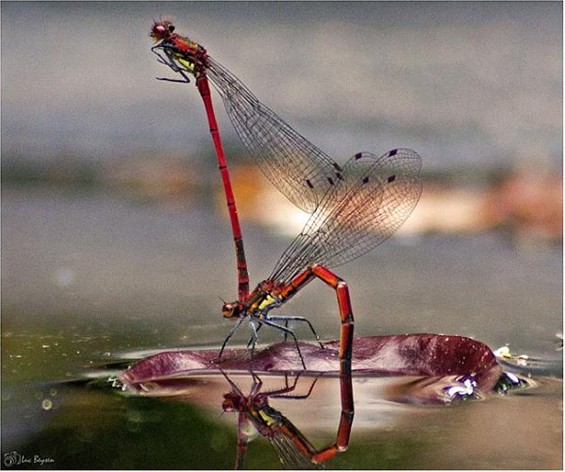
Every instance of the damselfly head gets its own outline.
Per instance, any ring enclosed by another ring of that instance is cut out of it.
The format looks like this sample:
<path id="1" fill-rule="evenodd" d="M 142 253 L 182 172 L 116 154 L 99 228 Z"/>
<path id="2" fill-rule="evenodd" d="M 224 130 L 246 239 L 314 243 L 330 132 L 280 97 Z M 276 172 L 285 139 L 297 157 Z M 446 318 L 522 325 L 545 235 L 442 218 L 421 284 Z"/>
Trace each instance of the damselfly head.
<path id="1" fill-rule="evenodd" d="M 231 392 L 224 394 L 224 400 L 222 404 L 222 408 L 224 412 L 232 412 L 237 411 L 242 409 L 244 402 L 241 396 L 234 392 Z"/>
<path id="2" fill-rule="evenodd" d="M 175 29 L 175 27 L 170 21 L 166 20 L 158 20 L 160 21 L 155 20 L 151 31 L 150 35 L 155 41 L 159 41 L 167 39 L 171 36 Z"/>
<path id="3" fill-rule="evenodd" d="M 222 311 L 222 315 L 226 318 L 231 319 L 240 317 L 243 311 L 243 304 L 240 302 L 227 302 L 223 304 Z"/>

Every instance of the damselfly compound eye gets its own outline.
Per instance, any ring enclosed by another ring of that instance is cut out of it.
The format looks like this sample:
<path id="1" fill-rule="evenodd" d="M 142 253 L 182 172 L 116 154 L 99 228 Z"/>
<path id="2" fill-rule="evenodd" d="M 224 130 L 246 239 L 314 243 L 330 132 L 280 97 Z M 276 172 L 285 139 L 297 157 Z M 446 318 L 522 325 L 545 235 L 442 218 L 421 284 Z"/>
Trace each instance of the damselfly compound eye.
<path id="1" fill-rule="evenodd" d="M 222 313 L 224 317 L 229 319 L 236 318 L 240 316 L 241 316 L 243 308 L 242 304 L 239 302 L 233 302 L 229 303 L 224 303 L 222 309 Z"/>
<path id="2" fill-rule="evenodd" d="M 235 306 L 231 303 L 224 303 L 222 309 L 222 313 L 225 318 L 230 318 L 234 316 Z"/>
<path id="3" fill-rule="evenodd" d="M 153 25 L 152 30 L 150 35 L 157 40 L 168 39 L 175 28 L 169 21 L 156 21 Z"/>

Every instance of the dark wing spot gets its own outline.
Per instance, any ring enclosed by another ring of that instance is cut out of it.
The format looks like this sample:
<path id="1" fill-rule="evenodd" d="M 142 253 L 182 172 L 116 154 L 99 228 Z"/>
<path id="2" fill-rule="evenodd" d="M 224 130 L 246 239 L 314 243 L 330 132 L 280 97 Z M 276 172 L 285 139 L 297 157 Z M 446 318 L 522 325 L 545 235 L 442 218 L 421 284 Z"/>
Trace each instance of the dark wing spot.
<path id="1" fill-rule="evenodd" d="M 308 179 L 306 179 L 306 182 L 309 188 L 313 189 L 314 187 L 314 186 L 310 180 Z"/>
<path id="2" fill-rule="evenodd" d="M 342 170 L 342 169 L 337 163 L 333 163 L 333 165 L 334 169 L 338 171 L 339 172 L 343 171 Z"/>
<path id="3" fill-rule="evenodd" d="M 335 174 L 338 179 L 338 180 L 342 180 L 343 181 L 344 179 L 341 173 L 337 173 Z"/>
<path id="4" fill-rule="evenodd" d="M 396 179 L 396 175 L 392 175 L 387 178 L 387 182 L 390 183 L 395 181 Z"/>
<path id="5" fill-rule="evenodd" d="M 362 184 L 367 184 L 369 180 L 369 176 L 365 176 L 367 177 L 364 177 L 362 181 L 364 183 Z"/>
<path id="6" fill-rule="evenodd" d="M 327 179 L 331 186 L 332 185 L 333 187 L 334 183 L 334 182 L 332 178 L 330 177 L 327 178 Z"/>
<path id="7" fill-rule="evenodd" d="M 389 157 L 396 155 L 398 151 L 397 149 L 393 149 L 395 150 L 391 150 L 388 155 L 389 155 Z"/>
<path id="8" fill-rule="evenodd" d="M 357 153 L 354 157 L 356 160 L 362 158 L 363 154 L 361 153 Z"/>

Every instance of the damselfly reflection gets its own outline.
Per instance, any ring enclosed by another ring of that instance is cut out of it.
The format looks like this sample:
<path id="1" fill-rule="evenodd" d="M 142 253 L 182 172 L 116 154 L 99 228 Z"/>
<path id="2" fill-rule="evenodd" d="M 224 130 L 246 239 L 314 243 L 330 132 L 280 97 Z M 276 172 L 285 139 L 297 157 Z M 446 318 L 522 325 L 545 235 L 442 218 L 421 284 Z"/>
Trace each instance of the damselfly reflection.
<path id="1" fill-rule="evenodd" d="M 262 436 L 268 439 L 272 445 L 281 463 L 285 468 L 296 469 L 313 468 L 335 456 L 336 452 L 341 452 L 347 449 L 353 420 L 353 410 L 341 411 L 341 421 L 333 444 L 318 450 L 294 424 L 278 410 L 272 407 L 269 403 L 270 398 L 301 400 L 309 398 L 319 378 L 314 378 L 305 393 L 296 393 L 296 388 L 300 377 L 300 373 L 295 376 L 293 381 L 289 383 L 289 375 L 285 374 L 283 387 L 268 391 L 262 391 L 263 383 L 257 375 L 250 371 L 253 383 L 247 396 L 224 372 L 223 374 L 231 387 L 231 391 L 225 394 L 222 407 L 225 412 L 238 412 L 237 431 L 237 448 L 235 468 L 239 469 L 243 468 L 245 456 L 247 452 L 251 426 Z M 347 379 L 341 377 L 342 385 L 341 394 L 350 392 L 351 378 Z M 352 396 L 344 400 L 347 406 L 352 405 Z"/>

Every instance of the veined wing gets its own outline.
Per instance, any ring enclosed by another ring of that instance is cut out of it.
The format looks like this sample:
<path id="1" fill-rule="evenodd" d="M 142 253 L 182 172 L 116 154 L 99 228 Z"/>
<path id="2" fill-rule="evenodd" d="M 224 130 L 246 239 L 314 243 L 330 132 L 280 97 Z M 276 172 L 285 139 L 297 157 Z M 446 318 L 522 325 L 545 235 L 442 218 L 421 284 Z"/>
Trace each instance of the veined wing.
<path id="1" fill-rule="evenodd" d="M 281 432 L 275 432 L 269 439 L 281 463 L 285 469 L 295 470 L 312 469 L 321 469 L 322 465 L 313 463 L 308 455 L 304 454 L 297 446 L 291 438 Z"/>
<path id="2" fill-rule="evenodd" d="M 327 155 L 294 130 L 283 120 L 255 97 L 243 83 L 228 70 L 212 58 L 208 57 L 207 74 L 222 98 L 227 112 L 235 129 L 243 143 L 252 153 L 260 168 L 277 189 L 299 208 L 310 213 L 316 209 L 324 196 L 334 183 L 342 178 L 342 168 Z"/>
<path id="3" fill-rule="evenodd" d="M 284 253 L 269 278 L 281 282 L 288 282 L 300 271 L 312 263 L 318 263 L 332 268 L 352 260 L 371 250 L 391 236 L 402 224 L 412 212 L 420 197 L 422 186 L 420 178 L 421 158 L 416 152 L 406 149 L 395 149 L 378 158 L 370 153 L 359 153 L 352 157 L 343 168 L 342 179 L 327 192 L 317 209 L 308 220 L 303 230 Z"/>

